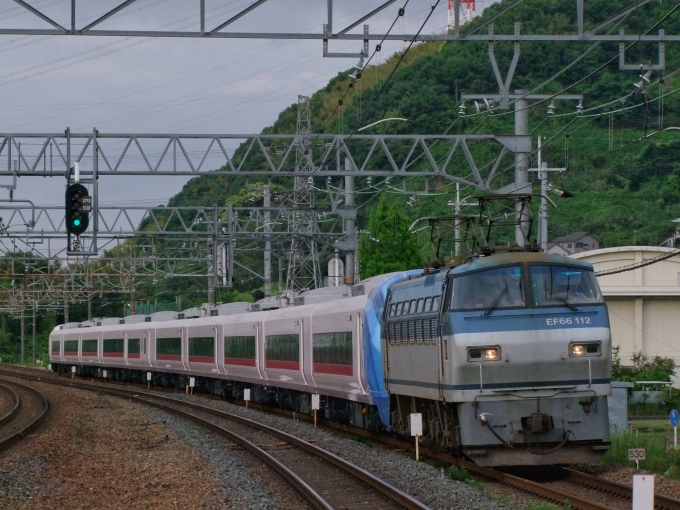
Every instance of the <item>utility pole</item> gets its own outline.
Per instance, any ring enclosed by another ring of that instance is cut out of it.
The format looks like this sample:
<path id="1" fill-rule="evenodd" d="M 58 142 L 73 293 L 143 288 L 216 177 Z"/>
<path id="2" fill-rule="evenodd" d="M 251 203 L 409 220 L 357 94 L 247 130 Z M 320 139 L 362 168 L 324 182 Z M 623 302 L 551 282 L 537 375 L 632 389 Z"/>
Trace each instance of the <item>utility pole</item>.
<path id="1" fill-rule="evenodd" d="M 542 162 L 541 145 L 541 138 L 539 135 L 538 140 L 538 168 L 532 168 L 527 170 L 531 172 L 537 172 L 541 183 L 541 204 L 539 210 L 539 235 L 538 242 L 542 252 L 547 252 L 548 236 L 548 207 L 549 201 L 554 206 L 556 205 L 547 197 L 550 190 L 549 186 L 548 177 L 550 172 L 563 172 L 567 168 L 548 168 L 547 162 Z"/>
<path id="2" fill-rule="evenodd" d="M 455 255 L 456 257 L 460 256 L 460 239 L 461 235 L 460 228 L 460 212 L 461 208 L 460 199 L 460 183 L 456 182 L 456 193 L 455 216 L 456 216 L 455 223 Z"/>
<path id="3" fill-rule="evenodd" d="M 37 302 L 34 302 L 32 309 L 33 313 L 32 314 L 32 361 L 34 365 L 36 362 L 36 316 Z"/>
<path id="4" fill-rule="evenodd" d="M 263 195 L 264 217 L 265 231 L 266 235 L 265 239 L 264 258 L 264 291 L 265 297 L 271 297 L 271 234 L 271 212 L 269 209 L 271 206 L 271 188 L 269 184 L 264 187 Z"/>
<path id="5" fill-rule="evenodd" d="M 523 247 L 526 243 L 528 233 L 528 220 L 531 214 L 527 204 L 523 207 L 520 202 L 515 205 L 516 211 L 516 216 L 515 239 L 518 246 Z M 529 107 L 527 99 L 517 99 L 515 103 L 515 136 L 528 136 L 529 132 Z M 515 152 L 515 183 L 518 189 L 523 188 L 528 182 L 528 170 L 529 154 L 522 152 Z M 519 89 L 521 90 L 515 90 L 515 94 L 523 95 L 527 93 L 527 90 Z"/>
<path id="6" fill-rule="evenodd" d="M 68 292 L 68 280 L 66 277 L 64 280 L 64 324 L 69 323 L 69 313 Z"/>
<path id="7" fill-rule="evenodd" d="M 218 209 L 217 204 L 214 204 L 213 220 L 212 227 L 211 257 L 211 262 L 209 267 L 208 280 L 208 304 L 212 307 L 215 303 L 215 288 L 217 279 L 218 267 L 218 245 L 217 247 L 218 239 Z"/>
<path id="8" fill-rule="evenodd" d="M 25 330 L 24 299 L 24 293 L 20 294 L 21 304 L 20 312 L 21 316 L 20 315 L 21 335 L 21 362 L 22 366 L 25 362 Z"/>
<path id="9" fill-rule="evenodd" d="M 345 176 L 345 209 L 347 213 L 345 220 L 345 232 L 347 247 L 345 258 L 345 284 L 351 286 L 355 284 L 355 268 L 357 260 L 357 240 L 355 228 L 355 224 L 356 212 L 354 204 L 354 176 Z M 351 170 L 351 161 L 347 157 L 345 160 L 345 170 Z"/>

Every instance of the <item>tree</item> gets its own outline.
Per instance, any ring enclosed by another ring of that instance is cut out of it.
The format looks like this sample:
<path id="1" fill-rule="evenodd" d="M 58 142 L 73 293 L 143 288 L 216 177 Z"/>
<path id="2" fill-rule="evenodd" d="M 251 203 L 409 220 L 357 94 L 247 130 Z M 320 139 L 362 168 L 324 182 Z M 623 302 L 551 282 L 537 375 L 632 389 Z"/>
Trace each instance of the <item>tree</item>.
<path id="1" fill-rule="evenodd" d="M 369 218 L 368 230 L 371 233 L 362 237 L 359 246 L 359 258 L 362 278 L 366 278 L 375 275 L 421 267 L 423 263 L 422 255 L 419 250 L 417 237 L 409 232 L 409 219 L 403 212 L 403 202 L 384 192 L 376 208 Z"/>

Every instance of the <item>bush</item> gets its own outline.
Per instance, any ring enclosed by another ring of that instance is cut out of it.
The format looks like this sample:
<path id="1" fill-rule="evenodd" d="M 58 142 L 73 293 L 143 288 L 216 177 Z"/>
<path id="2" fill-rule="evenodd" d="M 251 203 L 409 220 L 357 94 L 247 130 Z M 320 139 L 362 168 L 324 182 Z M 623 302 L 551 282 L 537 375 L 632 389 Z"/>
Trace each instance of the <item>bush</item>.
<path id="1" fill-rule="evenodd" d="M 470 479 L 470 475 L 465 468 L 454 466 L 449 467 L 449 476 L 454 480 L 466 482 Z"/>

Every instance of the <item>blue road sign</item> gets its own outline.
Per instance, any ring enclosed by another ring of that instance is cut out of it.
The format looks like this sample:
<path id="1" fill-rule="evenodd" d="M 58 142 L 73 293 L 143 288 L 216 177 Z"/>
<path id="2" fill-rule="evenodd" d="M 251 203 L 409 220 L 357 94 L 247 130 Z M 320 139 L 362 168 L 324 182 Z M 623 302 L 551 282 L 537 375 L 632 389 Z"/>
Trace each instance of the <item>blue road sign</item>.
<path id="1" fill-rule="evenodd" d="M 680 420 L 680 415 L 677 410 L 673 409 L 670 414 L 670 422 L 673 427 L 677 426 Z"/>

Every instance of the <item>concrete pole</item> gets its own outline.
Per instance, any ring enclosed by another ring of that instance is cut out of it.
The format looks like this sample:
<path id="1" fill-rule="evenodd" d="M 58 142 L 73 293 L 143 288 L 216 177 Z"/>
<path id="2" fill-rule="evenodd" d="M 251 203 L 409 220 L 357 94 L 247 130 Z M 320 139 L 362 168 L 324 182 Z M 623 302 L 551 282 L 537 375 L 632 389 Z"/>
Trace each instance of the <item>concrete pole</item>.
<path id="1" fill-rule="evenodd" d="M 272 269 L 271 264 L 272 260 L 271 245 L 271 239 L 270 235 L 271 231 L 271 213 L 269 209 L 271 206 L 271 188 L 268 184 L 264 188 L 263 205 L 265 209 L 264 214 L 265 231 L 266 235 L 264 254 L 264 291 L 265 297 L 271 297 L 271 273 Z"/>
<path id="2" fill-rule="evenodd" d="M 345 284 L 350 286 L 355 283 L 355 270 L 357 251 L 357 242 L 354 219 L 347 218 L 345 221 L 345 232 L 347 243 L 352 247 L 346 252 L 345 259 Z M 354 211 L 354 176 L 345 176 L 345 209 L 349 211 Z M 352 171 L 350 159 L 346 157 L 345 162 L 345 171 Z"/>
<path id="3" fill-rule="evenodd" d="M 25 362 L 25 321 L 24 310 L 23 293 L 21 296 L 21 307 L 20 311 L 21 315 L 20 319 L 21 329 L 21 362 L 22 366 Z"/>
<path id="4" fill-rule="evenodd" d="M 32 316 L 32 359 L 34 365 L 36 362 L 36 315 L 37 303 L 33 303 Z"/>
<path id="5" fill-rule="evenodd" d="M 528 101 L 525 99 L 518 99 L 515 103 L 515 136 L 527 136 L 529 133 L 529 116 Z M 528 173 L 529 153 L 515 152 L 515 183 L 519 188 L 529 182 Z M 525 234 L 523 233 L 524 221 L 529 213 L 528 208 L 523 211 L 521 204 L 516 204 L 516 219 L 518 222 L 515 229 L 516 244 L 523 247 L 525 244 Z M 528 90 L 515 90 L 515 94 L 526 94 Z"/>
<path id="6" fill-rule="evenodd" d="M 68 323 L 69 321 L 69 313 L 68 292 L 68 281 L 66 278 L 64 281 L 65 290 L 64 295 L 64 323 Z"/>
<path id="7" fill-rule="evenodd" d="M 539 216 L 540 230 L 540 248 L 542 252 L 547 252 L 548 236 L 548 202 L 547 198 L 548 190 L 548 176 L 547 163 L 545 162 L 540 163 L 539 177 L 541 181 L 541 203 Z"/>
<path id="8" fill-rule="evenodd" d="M 92 320 L 92 294 L 88 294 L 87 303 L 88 321 Z"/>
<path id="9" fill-rule="evenodd" d="M 456 218 L 455 222 L 456 226 L 455 231 L 455 255 L 456 257 L 460 256 L 460 240 L 461 236 L 460 227 L 460 221 L 458 217 L 460 214 L 461 207 L 460 200 L 460 183 L 456 182 L 456 197 L 455 212 Z"/>
<path id="10" fill-rule="evenodd" d="M 208 281 L 208 305 L 212 307 L 215 303 L 215 288 L 217 279 L 218 263 L 218 252 L 217 239 L 218 235 L 217 228 L 218 220 L 217 216 L 218 212 L 216 203 L 214 206 L 213 227 L 213 232 L 211 247 L 211 266 L 209 270 Z"/>

